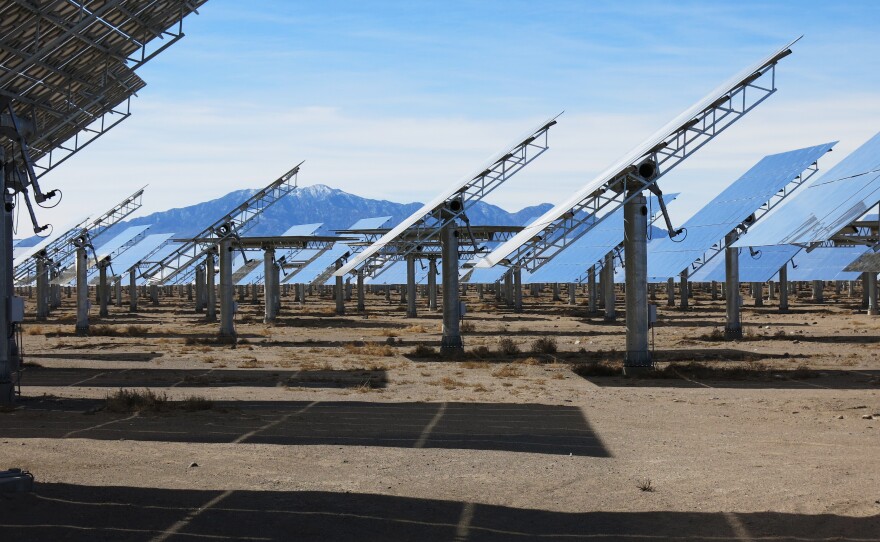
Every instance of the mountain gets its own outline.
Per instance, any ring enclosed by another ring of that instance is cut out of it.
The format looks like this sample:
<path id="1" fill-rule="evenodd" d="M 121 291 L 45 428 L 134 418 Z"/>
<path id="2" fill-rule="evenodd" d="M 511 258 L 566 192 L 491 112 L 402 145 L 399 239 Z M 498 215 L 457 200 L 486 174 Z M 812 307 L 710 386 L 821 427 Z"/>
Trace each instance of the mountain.
<path id="1" fill-rule="evenodd" d="M 247 231 L 247 235 L 279 235 L 294 224 L 323 222 L 320 233 L 330 233 L 334 230 L 347 228 L 362 217 L 391 216 L 390 224 L 398 223 L 418 209 L 422 203 L 403 203 L 365 198 L 323 185 L 319 184 L 300 188 L 274 204 L 259 217 L 255 226 Z M 150 233 L 161 233 L 170 232 L 182 237 L 196 234 L 254 194 L 257 190 L 241 190 L 231 192 L 220 198 L 186 207 L 167 210 L 124 222 L 118 227 L 151 224 Z M 552 206 L 547 203 L 528 207 L 512 214 L 497 206 L 478 202 L 468 214 L 472 224 L 511 225 L 520 224 L 522 220 L 542 214 Z"/>

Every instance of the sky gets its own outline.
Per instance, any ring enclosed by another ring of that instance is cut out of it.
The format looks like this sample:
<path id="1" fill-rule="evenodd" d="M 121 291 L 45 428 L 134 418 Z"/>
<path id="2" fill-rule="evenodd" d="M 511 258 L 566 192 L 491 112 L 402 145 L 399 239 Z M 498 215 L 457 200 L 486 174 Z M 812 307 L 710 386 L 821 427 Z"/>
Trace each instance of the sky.
<path id="1" fill-rule="evenodd" d="M 804 37 L 777 69 L 778 92 L 662 179 L 661 189 L 682 194 L 670 207 L 673 222 L 681 223 L 765 155 L 836 140 L 841 142 L 819 165 L 826 170 L 880 129 L 880 40 L 876 35 L 880 1 L 677 1 L 490 1 L 396 2 L 260 0 L 210 0 L 183 23 L 186 37 L 137 70 L 147 85 L 132 102 L 132 116 L 40 180 L 44 189 L 61 188 L 65 199 L 53 210 L 39 209 L 39 220 L 60 226 L 100 214 L 143 185 L 148 185 L 140 215 L 212 199 L 237 189 L 264 187 L 304 159 L 299 185 L 324 184 L 366 197 L 406 202 L 425 201 L 478 168 L 483 160 L 539 121 L 565 111 L 550 133 L 550 149 L 485 200 L 509 210 L 562 200 L 727 78 L 800 35 Z M 27 223 L 21 222 L 19 238 L 31 234 Z"/>

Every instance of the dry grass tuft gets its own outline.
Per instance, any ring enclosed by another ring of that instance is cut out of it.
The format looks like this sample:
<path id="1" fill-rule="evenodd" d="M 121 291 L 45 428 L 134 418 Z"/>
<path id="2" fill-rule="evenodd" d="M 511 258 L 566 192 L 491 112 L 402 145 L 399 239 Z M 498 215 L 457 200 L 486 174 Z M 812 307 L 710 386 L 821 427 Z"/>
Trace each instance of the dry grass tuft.
<path id="1" fill-rule="evenodd" d="M 389 357 L 395 355 L 395 350 L 390 345 L 377 343 L 374 342 L 361 345 L 354 343 L 344 345 L 344 349 L 350 354 Z"/>
<path id="2" fill-rule="evenodd" d="M 407 327 L 403 329 L 403 331 L 411 333 L 427 333 L 427 330 L 423 325 L 419 324 L 415 324 Z"/>
<path id="3" fill-rule="evenodd" d="M 28 335 L 38 335 L 43 334 L 43 328 L 40 326 L 27 326 L 26 329 L 25 334 Z"/>
<path id="4" fill-rule="evenodd" d="M 510 364 L 499 368 L 492 372 L 492 376 L 502 378 L 510 378 L 519 377 L 523 375 L 523 373 L 517 366 Z"/>
<path id="5" fill-rule="evenodd" d="M 203 397 L 193 395 L 179 402 L 170 401 L 165 393 L 158 394 L 147 388 L 143 390 L 133 390 L 121 389 L 114 393 L 107 396 L 104 408 L 110 412 L 130 413 L 135 412 L 163 412 L 175 410 L 194 411 L 208 410 L 213 408 L 213 401 Z"/>
<path id="6" fill-rule="evenodd" d="M 502 337 L 499 341 L 498 346 L 499 352 L 504 355 L 513 356 L 519 354 L 520 350 L 517 344 L 513 340 L 508 337 Z"/>
<path id="7" fill-rule="evenodd" d="M 480 361 L 467 361 L 460 363 L 460 366 L 466 369 L 482 369 L 489 368 L 489 363 Z"/>
<path id="8" fill-rule="evenodd" d="M 538 354 L 552 354 L 557 352 L 557 343 L 554 337 L 540 337 L 532 342 L 531 347 L 531 352 Z"/>
<path id="9" fill-rule="evenodd" d="M 411 356 L 416 357 L 435 357 L 438 355 L 435 348 L 419 343 L 416 346 L 410 354 Z"/>
<path id="10" fill-rule="evenodd" d="M 460 323 L 460 331 L 466 333 L 475 331 L 475 326 L 472 320 L 465 320 Z"/>

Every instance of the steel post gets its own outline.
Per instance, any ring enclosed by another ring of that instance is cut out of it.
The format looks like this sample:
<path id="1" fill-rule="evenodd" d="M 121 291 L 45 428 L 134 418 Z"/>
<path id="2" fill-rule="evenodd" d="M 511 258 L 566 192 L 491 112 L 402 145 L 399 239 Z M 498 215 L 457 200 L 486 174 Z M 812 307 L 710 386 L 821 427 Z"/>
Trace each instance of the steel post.
<path id="1" fill-rule="evenodd" d="M 674 279 L 671 277 L 667 279 L 667 306 L 671 307 L 675 307 L 675 288 Z"/>
<path id="2" fill-rule="evenodd" d="M 763 306 L 763 283 L 757 282 L 753 282 L 751 287 L 753 296 L 754 306 L 759 307 Z"/>
<path id="3" fill-rule="evenodd" d="M 108 306 L 108 293 L 109 287 L 107 277 L 108 262 L 102 261 L 99 265 L 99 283 L 98 287 L 99 309 L 99 317 L 106 317 L 109 315 Z"/>
<path id="4" fill-rule="evenodd" d="M 411 255 L 406 257 L 406 290 L 407 294 L 406 315 L 409 318 L 413 318 L 417 317 L 417 305 L 416 307 L 417 298 L 415 272 L 415 257 Z"/>
<path id="5" fill-rule="evenodd" d="M 136 268 L 132 267 L 129 271 L 129 288 L 130 306 L 129 308 L 130 312 L 137 312 L 138 308 L 138 295 L 136 279 L 137 281 L 137 275 Z"/>
<path id="6" fill-rule="evenodd" d="M 647 288 L 647 234 L 648 220 L 647 199 L 641 194 L 634 197 L 624 205 L 624 222 L 625 236 L 624 249 L 626 281 L 625 286 L 626 353 L 624 361 L 624 373 L 628 375 L 652 368 L 652 361 L 649 346 L 648 299 Z M 681 296 L 686 299 L 686 288 Z M 682 277 L 686 282 L 686 274 Z"/>
<path id="7" fill-rule="evenodd" d="M 603 274 L 602 283 L 605 301 L 604 305 L 605 311 L 604 319 L 609 322 L 616 320 L 616 297 L 614 279 L 614 262 L 613 253 L 608 253 L 605 257 L 605 263 L 602 270 Z"/>
<path id="8" fill-rule="evenodd" d="M 274 248 L 266 248 L 264 251 L 264 306 L 264 323 L 274 323 L 276 319 L 276 314 L 273 289 L 273 281 L 272 277 L 274 273 L 275 263 L 275 252 Z"/>
<path id="9" fill-rule="evenodd" d="M 448 221 L 441 229 L 440 234 L 442 267 L 441 272 L 443 304 L 443 325 L 440 351 L 442 356 L 451 357 L 461 355 L 463 351 L 463 343 L 460 332 L 460 308 L 458 264 L 459 260 L 458 243 L 458 235 L 454 221 Z"/>
<path id="10" fill-rule="evenodd" d="M 740 314 L 741 297 L 740 290 L 738 261 L 739 249 L 731 247 L 725 249 L 726 291 L 726 322 L 724 335 L 727 340 L 741 339 L 743 335 Z M 729 247 L 737 238 L 736 233 L 729 233 L 726 238 L 726 245 Z"/>
<path id="11" fill-rule="evenodd" d="M 598 291 L 596 277 L 596 271 L 595 266 L 589 267 L 588 276 L 588 311 L 590 315 L 594 315 L 597 313 L 598 301 Z"/>
<path id="12" fill-rule="evenodd" d="M 687 310 L 689 307 L 689 291 L 688 274 L 687 269 L 681 273 L 680 278 L 680 308 L 683 310 Z"/>
<path id="13" fill-rule="evenodd" d="M 358 270 L 356 279 L 357 283 L 357 311 L 361 313 L 365 312 L 365 293 L 364 276 L 362 270 Z"/>
<path id="14" fill-rule="evenodd" d="M 576 283 L 568 283 L 568 288 L 569 305 L 576 305 L 577 301 L 576 300 Z"/>
<path id="15" fill-rule="evenodd" d="M 813 297 L 813 301 L 820 304 L 824 303 L 824 299 L 823 290 L 824 282 L 820 280 L 812 280 Z"/>
<path id="16" fill-rule="evenodd" d="M 223 338 L 235 339 L 236 333 L 234 322 L 235 307 L 234 294 L 234 288 L 232 275 L 233 249 L 231 240 L 227 238 L 221 240 L 218 247 L 219 257 L 220 322 L 219 336 Z"/>
<path id="17" fill-rule="evenodd" d="M 513 309 L 515 313 L 519 313 L 523 312 L 522 291 L 523 291 L 521 268 L 517 266 L 512 269 L 513 275 L 514 303 Z"/>
<path id="18" fill-rule="evenodd" d="M 75 327 L 75 334 L 82 335 L 88 334 L 89 330 L 89 301 L 87 276 L 88 266 L 87 248 L 79 246 L 76 250 L 76 287 L 77 315 Z"/>
<path id="19" fill-rule="evenodd" d="M 429 310 L 433 311 L 437 311 L 437 262 L 436 258 L 429 258 L 429 270 L 427 279 L 428 287 Z M 482 291 L 481 287 L 478 285 L 478 291 Z"/>
<path id="20" fill-rule="evenodd" d="M 866 273 L 867 282 L 868 302 L 868 307 L 867 311 L 868 315 L 877 316 L 880 312 L 880 307 L 878 307 L 877 273 L 873 271 Z"/>
<path id="21" fill-rule="evenodd" d="M 36 320 L 41 321 L 46 320 L 49 314 L 48 271 L 48 266 L 46 260 L 38 256 L 36 264 L 37 273 L 36 280 L 36 295 L 37 299 L 36 316 Z"/>
<path id="22" fill-rule="evenodd" d="M 779 299 L 778 308 L 779 312 L 787 312 L 789 308 L 789 287 L 787 275 L 788 262 L 779 269 Z"/>
<path id="23" fill-rule="evenodd" d="M 2 246 L 0 277 L 0 329 L 4 330 L 6 339 L 0 342 L 0 405 L 7 407 L 13 407 L 15 399 L 15 383 L 12 375 L 19 371 L 19 347 L 10 312 L 14 296 L 13 251 L 13 222 L 14 196 L 5 187 L 5 177 L 3 162 L 4 156 L 3 148 L 0 148 L 0 185 L 5 188 L 0 193 L 3 198 L 3 204 L 0 208 L 0 242 Z"/>

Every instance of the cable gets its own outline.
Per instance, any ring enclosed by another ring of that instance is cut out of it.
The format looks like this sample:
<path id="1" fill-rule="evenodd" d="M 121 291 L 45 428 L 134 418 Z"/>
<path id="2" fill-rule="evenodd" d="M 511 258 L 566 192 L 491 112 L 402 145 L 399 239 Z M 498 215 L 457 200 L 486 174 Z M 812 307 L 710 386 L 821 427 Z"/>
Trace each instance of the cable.
<path id="1" fill-rule="evenodd" d="M 683 227 L 680 230 L 679 235 L 674 236 L 670 236 L 670 240 L 673 242 L 678 243 L 682 242 L 687 238 L 688 232 L 687 228 Z M 684 236 L 679 239 L 679 238 L 683 232 Z"/>
<path id="2" fill-rule="evenodd" d="M 55 204 L 50 206 L 41 204 L 42 203 L 37 202 L 38 206 L 44 209 L 52 209 L 58 206 L 61 202 L 63 198 L 63 193 L 60 189 L 56 189 L 52 191 L 58 193 L 58 198 L 56 203 Z"/>

